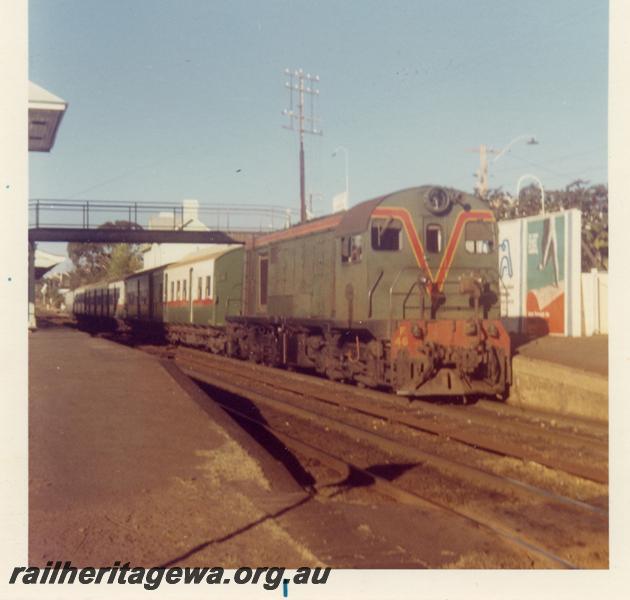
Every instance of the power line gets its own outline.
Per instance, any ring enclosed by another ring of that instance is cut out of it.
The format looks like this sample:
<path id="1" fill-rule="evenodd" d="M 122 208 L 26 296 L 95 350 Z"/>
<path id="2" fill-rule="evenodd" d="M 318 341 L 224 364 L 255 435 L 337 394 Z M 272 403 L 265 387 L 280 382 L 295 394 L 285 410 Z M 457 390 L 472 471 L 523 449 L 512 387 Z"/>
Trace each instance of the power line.
<path id="1" fill-rule="evenodd" d="M 524 158 L 517 155 L 512 155 L 512 157 L 524 163 L 544 170 L 553 175 L 560 177 L 565 177 L 571 179 L 575 179 L 579 175 L 575 175 L 575 171 L 571 173 L 567 172 L 561 172 L 550 168 L 544 165 Z M 591 170 L 597 168 L 605 168 L 605 165 L 592 165 L 585 168 Z M 511 168 L 504 170 L 503 173 L 518 170 L 519 167 L 511 167 Z M 582 173 L 585 169 L 580 169 Z M 555 162 L 551 160 L 547 162 Z M 590 154 L 588 153 L 580 153 L 583 154 Z M 557 161 L 562 159 L 556 159 Z"/>

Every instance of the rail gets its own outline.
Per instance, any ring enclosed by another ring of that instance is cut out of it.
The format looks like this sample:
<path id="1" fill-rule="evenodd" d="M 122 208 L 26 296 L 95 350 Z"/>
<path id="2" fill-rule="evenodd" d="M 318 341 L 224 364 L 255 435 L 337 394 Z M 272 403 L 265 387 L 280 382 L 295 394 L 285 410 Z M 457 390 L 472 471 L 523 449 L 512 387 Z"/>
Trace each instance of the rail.
<path id="1" fill-rule="evenodd" d="M 605 506 L 539 479 L 536 471 L 515 475 L 488 463 L 491 456 L 516 457 L 565 472 L 560 477 L 574 476 L 607 482 L 606 466 L 597 464 L 607 451 L 605 443 L 586 448 L 581 439 L 556 438 L 552 432 L 544 432 L 545 440 L 539 440 L 540 427 L 495 422 L 492 428 L 476 421 L 477 416 L 469 411 L 454 420 L 438 418 L 444 407 L 421 402 L 418 410 L 371 401 L 372 394 L 380 397 L 381 393 L 362 390 L 358 393 L 337 390 L 338 384 L 309 382 L 304 375 L 284 372 L 208 354 L 198 350 L 179 348 L 174 360 L 187 376 L 248 400 L 265 413 L 261 423 L 287 447 L 294 447 L 293 440 L 286 439 L 289 434 L 300 443 L 309 442 L 319 462 L 334 468 L 322 452 L 335 459 L 344 473 L 359 469 L 378 476 L 379 455 L 388 455 L 388 463 L 403 465 L 424 465 L 421 471 L 409 472 L 407 477 L 376 488 L 400 501 L 407 501 L 415 495 L 417 503 L 432 506 L 463 518 L 546 559 L 550 559 L 560 567 L 593 566 L 585 556 L 577 556 L 573 550 L 578 543 L 603 547 L 607 539 L 608 514 Z M 457 453 L 443 452 L 444 446 L 435 446 L 423 433 L 438 435 L 447 445 L 458 444 Z M 445 483 L 466 493 L 442 495 Z M 549 522 L 557 523 L 558 533 L 565 526 L 562 536 L 549 535 Z M 540 514 L 541 501 L 549 512 L 547 516 Z M 589 455 L 577 457 L 576 448 Z M 324 430 L 326 434 L 301 433 Z M 296 451 L 304 454 L 305 447 L 301 446 Z M 353 463 L 347 463 L 347 456 L 353 456 Z M 362 447 L 371 449 L 363 455 Z M 374 426 L 380 421 L 383 428 Z M 237 408 L 231 403 L 226 408 Z"/>

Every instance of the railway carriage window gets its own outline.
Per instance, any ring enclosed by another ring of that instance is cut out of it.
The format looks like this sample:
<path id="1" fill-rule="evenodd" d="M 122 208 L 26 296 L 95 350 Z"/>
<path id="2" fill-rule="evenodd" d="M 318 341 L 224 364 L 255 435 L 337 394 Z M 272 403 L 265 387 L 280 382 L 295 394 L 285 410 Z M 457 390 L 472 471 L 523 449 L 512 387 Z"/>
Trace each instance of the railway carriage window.
<path id="1" fill-rule="evenodd" d="M 362 237 L 359 233 L 359 235 L 350 236 L 341 238 L 341 259 L 342 263 L 355 263 L 360 261 L 362 256 Z"/>
<path id="2" fill-rule="evenodd" d="M 181 299 L 181 281 L 179 280 L 177 281 L 176 290 L 176 299 L 179 300 Z"/>
<path id="3" fill-rule="evenodd" d="M 427 251 L 433 253 L 440 253 L 442 250 L 443 241 L 442 229 L 440 225 L 436 224 L 429 224 L 426 228 L 425 243 Z"/>
<path id="4" fill-rule="evenodd" d="M 164 279 L 164 294 L 163 301 L 165 304 L 168 300 L 168 274 L 165 274 Z"/>
<path id="5" fill-rule="evenodd" d="M 183 280 L 182 297 L 183 300 L 187 300 L 187 281 L 185 280 Z"/>
<path id="6" fill-rule="evenodd" d="M 170 299 L 172 302 L 175 298 L 175 282 L 173 281 L 171 281 L 170 292 Z"/>
<path id="7" fill-rule="evenodd" d="M 202 277 L 198 277 L 197 295 L 197 299 L 200 300 L 201 300 L 203 296 L 202 295 L 203 290 L 202 285 Z"/>
<path id="8" fill-rule="evenodd" d="M 401 233 L 402 231 L 400 222 L 391 218 L 389 219 L 376 219 L 372 221 L 371 228 L 371 241 L 372 249 L 379 251 L 397 251 L 401 249 Z"/>
<path id="9" fill-rule="evenodd" d="M 210 299 L 211 295 L 211 276 L 206 276 L 205 285 L 205 297 Z"/>
<path id="10" fill-rule="evenodd" d="M 488 254 L 494 252 L 494 228 L 492 223 L 481 221 L 474 221 L 466 224 L 465 229 L 465 247 L 468 252 L 472 254 Z"/>

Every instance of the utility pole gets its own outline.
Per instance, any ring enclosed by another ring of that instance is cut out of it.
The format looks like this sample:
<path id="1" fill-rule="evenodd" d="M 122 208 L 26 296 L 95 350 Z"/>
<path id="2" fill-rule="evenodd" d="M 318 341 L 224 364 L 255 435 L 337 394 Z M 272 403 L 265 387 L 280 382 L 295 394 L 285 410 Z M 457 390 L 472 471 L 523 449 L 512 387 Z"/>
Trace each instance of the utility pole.
<path id="1" fill-rule="evenodd" d="M 504 154 L 508 152 L 513 145 L 519 141 L 527 139 L 527 145 L 539 145 L 536 137 L 528 134 L 519 136 L 510 141 L 502 150 L 498 151 L 483 144 L 477 148 L 469 149 L 472 152 L 479 153 L 480 159 L 480 167 L 477 173 L 478 182 L 477 189 L 481 197 L 484 199 L 488 191 L 488 154 L 496 154 L 493 163 L 500 159 Z"/>
<path id="2" fill-rule="evenodd" d="M 284 110 L 283 114 L 289 117 L 289 124 L 284 126 L 287 130 L 298 130 L 300 146 L 299 156 L 300 170 L 300 219 L 302 223 L 307 220 L 306 203 L 305 172 L 304 147 L 304 133 L 319 135 L 323 132 L 315 127 L 318 120 L 315 116 L 314 105 L 314 98 L 319 95 L 319 90 L 314 88 L 313 84 L 319 81 L 319 76 L 306 73 L 301 68 L 293 71 L 287 68 L 284 72 L 289 79 L 284 85 L 289 91 L 289 108 Z M 305 95 L 310 97 L 310 105 L 309 116 L 305 115 Z M 294 95 L 298 105 L 294 109 Z"/>
<path id="3" fill-rule="evenodd" d="M 476 173 L 477 177 L 477 191 L 483 199 L 486 195 L 488 190 L 488 162 L 487 158 L 488 150 L 486 145 L 482 144 L 477 148 L 470 149 L 471 152 L 479 153 L 480 159 L 480 164 L 479 171 Z"/>

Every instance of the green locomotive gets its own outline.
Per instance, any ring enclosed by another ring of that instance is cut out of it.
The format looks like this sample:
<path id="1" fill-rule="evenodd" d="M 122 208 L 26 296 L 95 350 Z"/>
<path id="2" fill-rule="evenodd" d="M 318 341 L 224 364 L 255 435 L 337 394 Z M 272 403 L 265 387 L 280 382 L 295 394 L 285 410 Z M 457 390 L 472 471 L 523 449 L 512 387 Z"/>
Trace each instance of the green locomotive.
<path id="1" fill-rule="evenodd" d="M 430 396 L 503 395 L 510 382 L 510 340 L 499 318 L 499 281 L 496 242 L 497 229 L 492 213 L 479 198 L 451 189 L 428 186 L 407 189 L 360 203 L 349 210 L 258 237 L 251 245 L 198 253 L 176 263 L 131 275 L 125 281 L 126 319 L 134 328 L 163 330 L 170 341 L 278 367 L 292 367 L 313 370 L 334 380 L 353 382 L 372 387 L 386 387 L 408 396 Z"/>
<path id="2" fill-rule="evenodd" d="M 334 380 L 354 381 L 371 387 L 390 387 L 400 394 L 412 396 L 503 394 L 510 381 L 510 340 L 499 318 L 499 280 L 496 249 L 496 225 L 492 214 L 480 199 L 454 190 L 427 186 L 407 189 L 360 203 L 346 211 L 260 237 L 246 250 L 243 316 L 227 318 L 228 355 L 277 366 L 287 365 L 312 369 Z"/>

